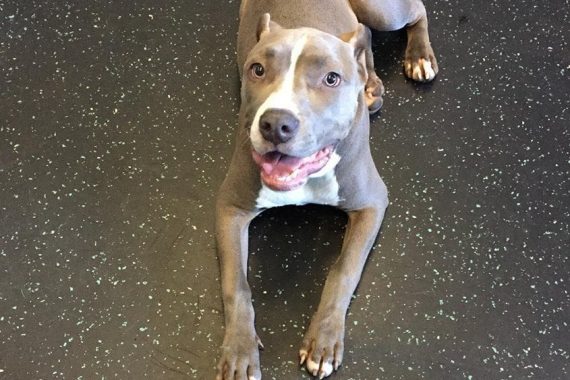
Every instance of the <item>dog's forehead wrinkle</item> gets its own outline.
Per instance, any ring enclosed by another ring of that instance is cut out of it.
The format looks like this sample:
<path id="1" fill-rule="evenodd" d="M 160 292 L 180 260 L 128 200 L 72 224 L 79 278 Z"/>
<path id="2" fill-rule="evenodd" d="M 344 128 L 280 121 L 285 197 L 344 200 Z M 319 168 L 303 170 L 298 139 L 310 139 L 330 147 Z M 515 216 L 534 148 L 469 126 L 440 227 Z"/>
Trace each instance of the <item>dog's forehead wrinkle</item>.
<path id="1" fill-rule="evenodd" d="M 331 40 L 331 38 L 325 39 L 321 37 L 317 38 L 312 37 L 307 40 L 303 52 L 299 60 L 299 66 L 307 67 L 309 69 L 318 69 L 338 72 L 341 74 L 350 72 L 352 66 L 356 64 L 351 53 L 342 41 Z"/>
<path id="2" fill-rule="evenodd" d="M 332 71 L 337 72 L 341 74 L 346 71 L 345 65 L 342 60 L 338 59 L 338 57 L 329 55 L 325 53 L 314 52 L 313 50 L 310 50 L 300 58 L 299 66 L 306 68 L 309 70 L 326 71 Z"/>
<path id="3" fill-rule="evenodd" d="M 312 66 L 322 67 L 326 66 L 332 62 L 331 57 L 325 54 L 322 54 L 316 53 L 309 49 L 307 49 L 308 51 L 304 54 L 303 55 L 303 61 L 308 64 Z"/>
<path id="4" fill-rule="evenodd" d="M 277 48 L 273 46 L 268 46 L 270 47 L 266 47 L 262 54 L 264 58 L 269 59 L 276 57 L 278 54 L 278 50 Z"/>
<path id="5" fill-rule="evenodd" d="M 284 67 L 289 68 L 293 62 L 291 59 L 299 56 L 299 46 L 304 46 L 306 43 L 306 34 L 300 33 L 297 32 L 288 36 L 287 40 L 266 41 L 262 44 L 258 45 L 254 51 L 250 55 L 248 60 L 252 63 L 260 60 L 265 61 L 274 61 L 279 60 Z"/>

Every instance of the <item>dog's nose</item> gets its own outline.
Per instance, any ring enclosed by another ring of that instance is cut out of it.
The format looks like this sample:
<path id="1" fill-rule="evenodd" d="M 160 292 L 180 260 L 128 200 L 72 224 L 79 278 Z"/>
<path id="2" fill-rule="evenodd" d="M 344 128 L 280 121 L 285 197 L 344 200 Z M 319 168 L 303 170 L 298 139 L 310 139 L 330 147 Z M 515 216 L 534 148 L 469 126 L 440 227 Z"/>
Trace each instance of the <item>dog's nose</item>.
<path id="1" fill-rule="evenodd" d="M 276 145 L 278 144 L 287 142 L 295 136 L 299 128 L 299 120 L 294 114 L 289 111 L 281 109 L 268 109 L 261 115 L 259 122 L 259 128 L 264 139 Z"/>

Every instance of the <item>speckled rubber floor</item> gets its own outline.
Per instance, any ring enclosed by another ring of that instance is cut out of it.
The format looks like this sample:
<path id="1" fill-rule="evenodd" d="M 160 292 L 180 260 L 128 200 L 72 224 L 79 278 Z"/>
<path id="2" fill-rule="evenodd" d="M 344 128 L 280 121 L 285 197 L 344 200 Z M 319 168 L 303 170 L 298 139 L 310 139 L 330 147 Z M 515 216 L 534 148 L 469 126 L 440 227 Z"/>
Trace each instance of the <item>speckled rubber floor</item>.
<path id="1" fill-rule="evenodd" d="M 223 314 L 213 231 L 213 197 L 225 174 L 233 148 L 233 130 L 236 125 L 239 88 L 235 58 L 238 1 L 78 1 L 0 0 L 0 379 L 212 379 L 223 335 Z M 387 88 L 383 110 L 372 121 L 371 140 L 374 158 L 390 192 L 391 205 L 347 317 L 346 350 L 342 369 L 330 379 L 567 379 L 570 360 L 569 265 L 570 239 L 569 10 L 567 1 L 427 1 L 432 39 L 441 70 L 433 84 L 418 85 L 404 79 L 401 63 L 405 46 L 405 33 L 374 33 L 377 71 Z M 251 229 L 250 277 L 257 314 L 257 329 L 266 348 L 261 357 L 264 379 L 309 379 L 297 363 L 297 351 L 304 329 L 318 300 L 327 270 L 339 252 L 346 217 L 335 209 L 314 206 L 273 210 L 256 220 Z"/>

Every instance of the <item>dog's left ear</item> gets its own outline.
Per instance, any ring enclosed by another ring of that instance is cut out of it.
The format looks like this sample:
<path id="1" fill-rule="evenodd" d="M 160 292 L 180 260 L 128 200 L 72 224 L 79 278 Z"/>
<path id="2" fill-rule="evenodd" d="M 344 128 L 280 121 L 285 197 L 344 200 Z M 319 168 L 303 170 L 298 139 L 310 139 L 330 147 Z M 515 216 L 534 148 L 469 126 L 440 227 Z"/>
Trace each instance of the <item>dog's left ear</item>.
<path id="1" fill-rule="evenodd" d="M 264 34 L 277 30 L 282 28 L 281 27 L 281 26 L 271 20 L 270 15 L 269 13 L 264 13 L 261 17 L 258 23 L 258 24 L 256 33 L 257 37 L 258 42 Z"/>
<path id="2" fill-rule="evenodd" d="M 363 24 L 359 23 L 355 31 L 343 34 L 339 38 L 353 47 L 354 51 L 354 56 L 359 65 L 358 71 L 360 76 L 366 81 L 367 80 L 366 59 L 366 51 L 371 45 L 371 34 L 370 29 Z"/>

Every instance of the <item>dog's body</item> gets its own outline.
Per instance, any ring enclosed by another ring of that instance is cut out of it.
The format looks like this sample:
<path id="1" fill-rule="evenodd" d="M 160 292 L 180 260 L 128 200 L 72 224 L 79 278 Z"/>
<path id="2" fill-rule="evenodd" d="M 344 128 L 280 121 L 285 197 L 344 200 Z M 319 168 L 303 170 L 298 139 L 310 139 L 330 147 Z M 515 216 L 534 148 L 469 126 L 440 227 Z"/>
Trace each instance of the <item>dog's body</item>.
<path id="1" fill-rule="evenodd" d="M 322 378 L 338 368 L 342 360 L 345 316 L 352 295 L 357 285 L 367 257 L 380 227 L 388 201 L 386 188 L 375 167 L 369 148 L 369 113 L 378 110 L 382 102 L 383 86 L 374 71 L 369 32 L 359 21 L 377 30 L 393 30 L 408 26 L 408 46 L 404 64 L 406 75 L 418 81 L 432 80 L 437 72 L 437 65 L 429 42 L 425 10 L 420 0 L 373 1 L 341 0 L 243 0 L 240 10 L 240 24 L 238 40 L 238 63 L 242 77 L 242 99 L 236 147 L 229 170 L 218 197 L 216 216 L 217 241 L 221 265 L 226 330 L 217 379 L 261 379 L 258 346 L 260 342 L 254 328 L 254 313 L 247 278 L 247 240 L 249 222 L 265 209 L 282 205 L 316 203 L 336 206 L 348 212 L 349 220 L 340 257 L 330 270 L 318 308 L 308 328 L 299 353 L 309 372 Z"/>

